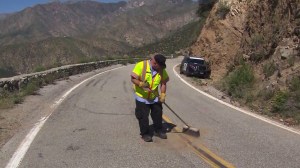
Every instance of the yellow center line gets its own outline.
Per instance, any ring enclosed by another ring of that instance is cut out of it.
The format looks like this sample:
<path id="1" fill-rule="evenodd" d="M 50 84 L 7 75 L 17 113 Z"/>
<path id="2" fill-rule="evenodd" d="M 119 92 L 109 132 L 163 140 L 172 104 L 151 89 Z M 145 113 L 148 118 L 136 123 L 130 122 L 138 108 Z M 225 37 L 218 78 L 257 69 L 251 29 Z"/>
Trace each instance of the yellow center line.
<path id="1" fill-rule="evenodd" d="M 182 141 L 188 145 L 196 155 L 202 159 L 212 167 L 215 168 L 220 168 L 218 167 L 225 168 L 235 168 L 232 164 L 226 161 L 220 157 L 215 154 L 206 147 L 203 145 L 197 144 L 197 145 L 192 143 L 192 141 L 181 135 L 180 136 L 182 140 Z M 163 120 L 168 123 L 173 124 L 173 122 L 165 115 L 163 115 Z M 174 128 L 173 129 L 177 132 L 181 132 L 183 131 L 176 127 Z"/>

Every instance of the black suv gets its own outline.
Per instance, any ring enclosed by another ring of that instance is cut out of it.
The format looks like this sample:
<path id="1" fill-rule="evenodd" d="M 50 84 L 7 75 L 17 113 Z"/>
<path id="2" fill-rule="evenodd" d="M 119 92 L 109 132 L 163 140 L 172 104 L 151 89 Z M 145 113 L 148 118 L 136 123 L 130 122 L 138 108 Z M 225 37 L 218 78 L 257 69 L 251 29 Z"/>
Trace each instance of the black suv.
<path id="1" fill-rule="evenodd" d="M 181 63 L 180 68 L 180 73 L 189 76 L 193 76 L 206 78 L 210 78 L 211 72 L 210 66 L 208 62 L 206 62 L 203 58 L 194 56 L 185 56 Z"/>

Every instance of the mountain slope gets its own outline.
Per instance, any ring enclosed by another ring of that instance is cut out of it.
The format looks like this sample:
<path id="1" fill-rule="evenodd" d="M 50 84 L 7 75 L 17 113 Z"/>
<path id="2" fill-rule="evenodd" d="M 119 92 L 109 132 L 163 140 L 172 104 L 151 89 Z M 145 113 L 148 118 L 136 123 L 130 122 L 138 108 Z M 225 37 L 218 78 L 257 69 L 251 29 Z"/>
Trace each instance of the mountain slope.
<path id="1" fill-rule="evenodd" d="M 175 30 L 192 21 L 196 19 L 195 13 L 197 6 L 195 2 L 189 1 L 161 1 L 154 0 L 152 1 L 144 1 L 148 3 L 143 3 L 142 4 L 143 0 L 138 7 L 126 9 L 124 13 L 118 13 L 113 17 L 109 16 L 104 18 L 102 23 L 99 25 L 98 30 L 91 34 L 91 36 L 97 39 L 105 38 L 109 37 L 117 41 L 123 41 L 135 47 L 144 45 L 149 43 L 160 39 L 165 36 L 171 31 Z"/>
<path id="2" fill-rule="evenodd" d="M 95 58 L 99 54 L 105 54 L 104 50 L 100 48 L 94 47 L 90 45 L 83 41 L 69 37 L 52 37 L 47 39 L 36 42 L 30 43 L 18 44 L 8 45 L 0 49 L 0 53 L 1 63 L 3 67 L 6 67 L 6 69 L 17 67 L 21 71 L 17 73 L 35 70 L 36 68 L 40 68 L 42 67 L 46 69 L 49 68 L 61 65 L 77 63 L 81 62 L 86 60 Z M 14 61 L 16 55 L 20 56 L 18 61 Z"/>
<path id="3" fill-rule="evenodd" d="M 144 46 L 136 49 L 128 54 L 136 57 L 141 56 L 145 56 L 149 55 L 153 53 L 161 53 L 167 55 L 171 55 L 179 51 L 179 50 L 187 48 L 193 44 L 197 39 L 200 33 L 205 20 L 204 19 L 200 19 L 199 21 L 192 22 L 184 26 L 178 30 L 169 34 L 169 35 L 163 38 L 157 42 L 151 43 Z"/>
<path id="4" fill-rule="evenodd" d="M 52 3 L 35 6 L 9 16 L 0 21 L 0 43 L 1 57 L 0 68 L 13 70 L 19 73 L 25 73 L 32 72 L 38 64 L 42 64 L 46 67 L 51 67 L 54 63 L 48 60 L 54 60 L 60 55 L 64 55 L 64 60 L 60 64 L 74 63 L 78 61 L 78 54 L 76 50 L 80 51 L 89 48 L 84 54 L 86 59 L 101 59 L 115 55 L 123 55 L 131 51 L 135 48 L 157 41 L 187 24 L 194 21 L 197 17 L 195 13 L 197 9 L 197 3 L 190 0 L 151 0 L 147 1 L 139 0 L 131 0 L 127 2 L 111 3 L 100 3 L 92 1 L 82 1 L 74 3 Z M 53 39 L 63 39 L 74 40 L 73 45 L 79 48 L 75 49 L 69 45 L 70 41 L 60 40 L 62 48 L 70 47 L 67 52 L 60 54 L 62 50 L 59 46 L 53 47 L 51 50 L 47 50 L 46 46 L 53 46 Z M 33 61 L 31 64 L 29 60 L 37 60 L 41 61 Z M 49 53 L 44 52 L 49 51 Z M 48 59 L 45 58 L 52 57 Z"/>
<path id="5" fill-rule="evenodd" d="M 20 12 L 14 14 L 6 18 L 0 22 L 0 45 L 6 45 L 15 43 L 40 40 L 48 37 L 69 36 L 75 36 L 79 34 L 86 33 L 93 30 L 96 24 L 100 21 L 103 16 L 112 13 L 117 10 L 121 7 L 125 5 L 125 2 L 116 3 L 110 4 L 104 4 L 96 2 L 90 1 L 85 2 L 70 3 L 63 3 L 57 2 L 44 5 L 37 5 L 31 8 L 27 8 Z"/>

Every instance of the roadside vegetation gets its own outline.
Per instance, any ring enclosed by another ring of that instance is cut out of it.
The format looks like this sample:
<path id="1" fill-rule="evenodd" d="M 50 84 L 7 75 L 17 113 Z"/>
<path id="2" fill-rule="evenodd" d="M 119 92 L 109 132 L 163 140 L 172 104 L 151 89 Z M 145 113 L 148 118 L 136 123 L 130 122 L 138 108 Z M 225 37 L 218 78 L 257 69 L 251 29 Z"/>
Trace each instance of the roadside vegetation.
<path id="1" fill-rule="evenodd" d="M 230 7 L 226 1 L 221 1 L 223 0 L 219 1 L 218 6 L 218 10 L 217 8 L 216 14 L 218 17 L 218 18 L 223 20 L 223 18 L 224 20 L 226 16 L 230 11 Z"/>
<path id="2" fill-rule="evenodd" d="M 255 74 L 254 66 L 253 62 L 249 62 L 241 61 L 231 66 L 232 68 L 228 68 L 228 72 L 226 76 L 222 81 L 222 84 L 217 86 L 217 87 L 231 97 L 234 101 L 238 101 L 241 105 L 246 105 L 259 112 L 266 115 L 280 119 L 286 120 L 291 124 L 296 125 L 300 123 L 300 77 L 294 77 L 290 82 L 287 88 L 280 88 L 272 86 L 259 86 L 262 82 Z M 262 67 L 264 76 L 268 78 L 275 74 L 276 68 L 274 62 L 268 62 Z"/>
<path id="3" fill-rule="evenodd" d="M 28 82 L 26 85 L 22 86 L 21 87 L 18 91 L 9 91 L 9 89 L 6 89 L 0 90 L 0 109 L 6 109 L 14 107 L 14 105 L 19 104 L 23 102 L 25 97 L 29 95 L 33 95 L 42 87 L 49 84 L 55 84 L 55 79 L 59 78 L 55 75 L 53 74 L 49 74 L 42 79 L 34 79 Z"/>
<path id="4" fill-rule="evenodd" d="M 231 96 L 236 99 L 244 99 L 246 103 L 249 102 L 251 102 L 253 98 L 253 94 L 252 96 L 251 91 L 253 89 L 255 81 L 255 79 L 252 67 L 251 65 L 245 63 L 241 65 L 232 72 L 228 74 L 228 75 L 225 79 L 223 85 L 223 89 L 227 91 L 228 95 Z"/>

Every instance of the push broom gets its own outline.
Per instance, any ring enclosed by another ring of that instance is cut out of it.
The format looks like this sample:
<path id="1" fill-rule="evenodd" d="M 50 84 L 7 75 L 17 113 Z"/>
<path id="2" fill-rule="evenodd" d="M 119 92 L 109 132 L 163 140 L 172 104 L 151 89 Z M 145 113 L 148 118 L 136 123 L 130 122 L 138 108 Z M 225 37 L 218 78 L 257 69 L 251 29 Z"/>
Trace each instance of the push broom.
<path id="1" fill-rule="evenodd" d="M 179 119 L 180 119 L 183 124 L 186 124 L 183 126 L 182 133 L 184 133 L 195 137 L 199 137 L 200 136 L 200 132 L 199 129 L 192 127 L 183 120 L 169 105 L 164 102 L 163 104 Z M 159 95 L 154 93 L 155 95 L 159 97 Z"/>
<path id="2" fill-rule="evenodd" d="M 183 120 L 171 107 L 170 109 L 170 106 L 164 102 L 163 104 L 179 119 L 180 119 L 180 121 L 184 124 L 186 125 L 183 126 L 182 133 L 184 133 L 195 137 L 199 137 L 200 136 L 200 132 L 199 129 L 195 128 L 192 127 Z"/>

